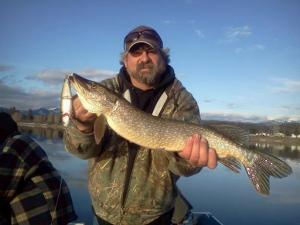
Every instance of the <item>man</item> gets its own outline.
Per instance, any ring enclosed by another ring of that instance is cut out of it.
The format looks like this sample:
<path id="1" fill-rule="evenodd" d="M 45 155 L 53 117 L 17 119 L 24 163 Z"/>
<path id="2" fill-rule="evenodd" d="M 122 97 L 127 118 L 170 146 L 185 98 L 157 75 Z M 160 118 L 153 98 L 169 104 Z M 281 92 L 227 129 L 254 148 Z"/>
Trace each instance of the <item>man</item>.
<path id="1" fill-rule="evenodd" d="M 0 114 L 0 225 L 66 225 L 77 218 L 73 208 L 71 197 L 67 185 L 49 161 L 43 149 L 29 137 L 25 135 L 21 135 L 18 131 L 17 124 L 13 120 L 9 114 L 2 112 Z"/>
<path id="2" fill-rule="evenodd" d="M 125 140 L 108 128 L 103 138 L 99 144 L 95 143 L 93 132 L 93 126 L 96 116 L 86 111 L 77 97 L 73 102 L 74 113 L 73 122 L 65 133 L 65 143 L 68 150 L 74 154 L 84 159 L 89 159 L 89 189 L 95 213 L 100 224 L 170 224 L 175 205 L 175 200 L 178 195 L 178 191 L 175 183 L 180 176 L 189 176 L 199 172 L 202 167 L 215 168 L 217 164 L 217 156 L 215 150 L 210 148 L 206 139 L 196 134 L 189 138 L 181 152 L 176 153 L 159 150 L 146 149 Z M 168 51 L 163 48 L 163 43 L 159 35 L 153 28 L 145 26 L 139 26 L 128 33 L 124 40 L 124 52 L 121 59 L 122 68 L 116 77 L 103 81 L 102 84 L 120 94 L 138 108 L 155 116 L 196 123 L 200 123 L 200 117 L 197 104 L 192 96 L 175 77 L 175 73 L 169 63 Z"/>

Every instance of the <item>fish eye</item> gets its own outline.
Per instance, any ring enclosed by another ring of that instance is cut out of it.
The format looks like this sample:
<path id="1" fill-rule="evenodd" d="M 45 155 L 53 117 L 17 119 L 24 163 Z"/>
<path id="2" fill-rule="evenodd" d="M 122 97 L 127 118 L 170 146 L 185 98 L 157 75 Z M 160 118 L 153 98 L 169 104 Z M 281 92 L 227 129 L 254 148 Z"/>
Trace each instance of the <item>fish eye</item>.
<path id="1" fill-rule="evenodd" d="M 91 83 L 91 88 L 94 89 L 96 88 L 96 83 L 94 82 Z"/>

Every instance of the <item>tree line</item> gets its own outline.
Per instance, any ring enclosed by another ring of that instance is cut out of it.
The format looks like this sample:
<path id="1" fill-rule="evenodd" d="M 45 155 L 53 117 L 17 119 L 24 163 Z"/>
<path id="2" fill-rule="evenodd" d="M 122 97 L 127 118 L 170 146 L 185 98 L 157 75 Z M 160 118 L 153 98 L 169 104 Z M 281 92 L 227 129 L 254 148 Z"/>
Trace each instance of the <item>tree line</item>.
<path id="1" fill-rule="evenodd" d="M 61 117 L 60 113 L 56 113 L 49 111 L 49 113 L 45 114 L 34 114 L 32 109 L 30 109 L 26 112 L 21 112 L 15 109 L 15 107 L 13 107 L 8 110 L 8 111 L 16 122 L 26 122 L 39 123 L 56 124 L 60 124 L 61 122 Z"/>
<path id="2" fill-rule="evenodd" d="M 237 122 L 225 121 L 211 121 L 207 120 L 202 123 L 209 125 L 230 125 L 235 126 L 241 128 L 251 134 L 265 133 L 268 134 L 273 135 L 277 133 L 281 133 L 287 136 L 296 135 L 300 135 L 300 123 L 296 122 L 282 122 L 280 123 L 276 122 L 272 123 L 268 122 L 262 123 Z M 27 111 L 19 112 L 15 107 L 11 107 L 13 108 L 8 109 L 8 113 L 10 113 L 16 122 L 29 122 L 38 123 L 57 124 L 61 124 L 61 117 L 60 113 L 57 113 L 49 111 L 47 114 L 34 114 L 32 108 Z"/>
<path id="3" fill-rule="evenodd" d="M 279 133 L 283 134 L 286 136 L 296 135 L 300 135 L 300 123 L 298 122 L 265 122 L 257 123 L 241 122 L 221 121 L 203 121 L 203 123 L 209 126 L 210 125 L 226 125 L 238 127 L 247 132 L 250 134 L 259 134 L 263 133 L 273 135 L 275 135 Z"/>

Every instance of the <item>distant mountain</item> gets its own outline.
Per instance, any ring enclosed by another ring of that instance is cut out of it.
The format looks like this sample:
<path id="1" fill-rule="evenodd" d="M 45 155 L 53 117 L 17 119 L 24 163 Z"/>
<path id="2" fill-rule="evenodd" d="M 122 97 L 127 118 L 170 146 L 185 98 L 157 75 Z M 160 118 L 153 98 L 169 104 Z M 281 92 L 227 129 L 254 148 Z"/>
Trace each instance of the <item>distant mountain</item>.
<path id="1" fill-rule="evenodd" d="M 50 113 L 56 113 L 54 114 L 60 113 L 60 108 L 56 107 L 52 107 L 54 108 L 45 109 L 47 108 L 32 109 L 32 114 L 35 115 L 46 115 Z M 3 112 L 10 112 L 10 108 L 0 107 L 0 111 Z M 23 114 L 26 115 L 28 114 L 28 110 L 18 110 L 17 108 L 17 111 L 19 111 Z"/>
<path id="2" fill-rule="evenodd" d="M 60 108 L 56 107 L 51 107 L 53 108 L 47 108 L 49 109 L 43 108 L 41 108 L 32 110 L 33 114 L 36 115 L 46 115 L 50 113 L 59 114 L 60 112 Z"/>
<path id="3" fill-rule="evenodd" d="M 47 109 L 51 112 L 60 113 L 60 108 L 58 107 L 54 107 Z"/>
<path id="4" fill-rule="evenodd" d="M 201 116 L 203 120 L 223 121 L 237 122 L 252 123 L 264 123 L 275 124 L 279 124 L 287 122 L 293 122 L 300 123 L 300 118 L 284 117 L 279 117 L 275 119 L 269 120 L 271 119 L 265 116 L 254 116 L 256 115 L 247 116 L 235 114 L 231 114 L 211 113 L 202 113 Z"/>
<path id="5" fill-rule="evenodd" d="M 45 115 L 49 114 L 49 110 L 44 108 L 38 108 L 40 109 L 36 109 L 32 110 L 33 115 Z"/>
<path id="6" fill-rule="evenodd" d="M 300 123 L 300 118 L 299 120 L 286 117 L 283 117 L 271 120 L 268 117 L 260 116 L 251 115 L 253 116 L 247 116 L 232 114 L 202 113 L 201 116 L 202 120 L 211 121 L 219 121 L 230 122 L 249 123 L 253 123 L 269 125 L 279 125 L 283 123 Z M 33 116 L 34 115 L 46 115 L 50 113 L 54 113 L 56 114 L 60 113 L 60 108 L 58 107 L 54 107 L 50 108 L 46 108 L 32 109 Z M 10 110 L 9 108 L 1 107 L 0 105 L 0 111 L 9 112 Z M 26 115 L 28 114 L 28 110 L 20 110 L 16 109 L 19 111 L 23 114 Z"/>
<path id="7" fill-rule="evenodd" d="M 208 125 L 217 129 L 220 129 L 224 131 L 224 129 L 229 129 L 229 133 L 233 130 L 229 128 L 235 127 L 236 129 L 242 128 L 241 132 L 245 132 L 251 134 L 264 133 L 273 134 L 278 133 L 282 133 L 290 137 L 293 133 L 297 135 L 300 134 L 300 121 L 296 122 L 287 120 L 267 120 L 267 118 L 258 117 L 254 116 L 250 117 L 246 117 L 233 115 L 225 115 L 207 114 L 203 113 L 202 116 L 202 125 Z M 31 116 L 44 115 L 48 118 L 49 113 L 59 114 L 61 109 L 54 107 L 56 108 L 51 108 L 47 109 L 45 108 L 33 109 L 30 114 Z M 29 118 L 29 110 L 19 111 L 24 115 L 25 120 Z M 10 112 L 10 109 L 4 107 L 0 107 L 0 111 Z"/>

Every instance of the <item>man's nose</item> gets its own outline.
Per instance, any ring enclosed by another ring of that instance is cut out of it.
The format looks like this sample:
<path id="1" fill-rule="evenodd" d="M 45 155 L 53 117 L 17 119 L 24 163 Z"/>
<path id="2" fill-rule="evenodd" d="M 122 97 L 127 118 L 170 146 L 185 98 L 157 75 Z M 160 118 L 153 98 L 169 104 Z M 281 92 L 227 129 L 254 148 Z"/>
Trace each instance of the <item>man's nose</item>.
<path id="1" fill-rule="evenodd" d="M 148 62 L 150 59 L 147 51 L 143 51 L 141 55 L 141 59 L 140 57 L 141 61 L 146 62 Z"/>

